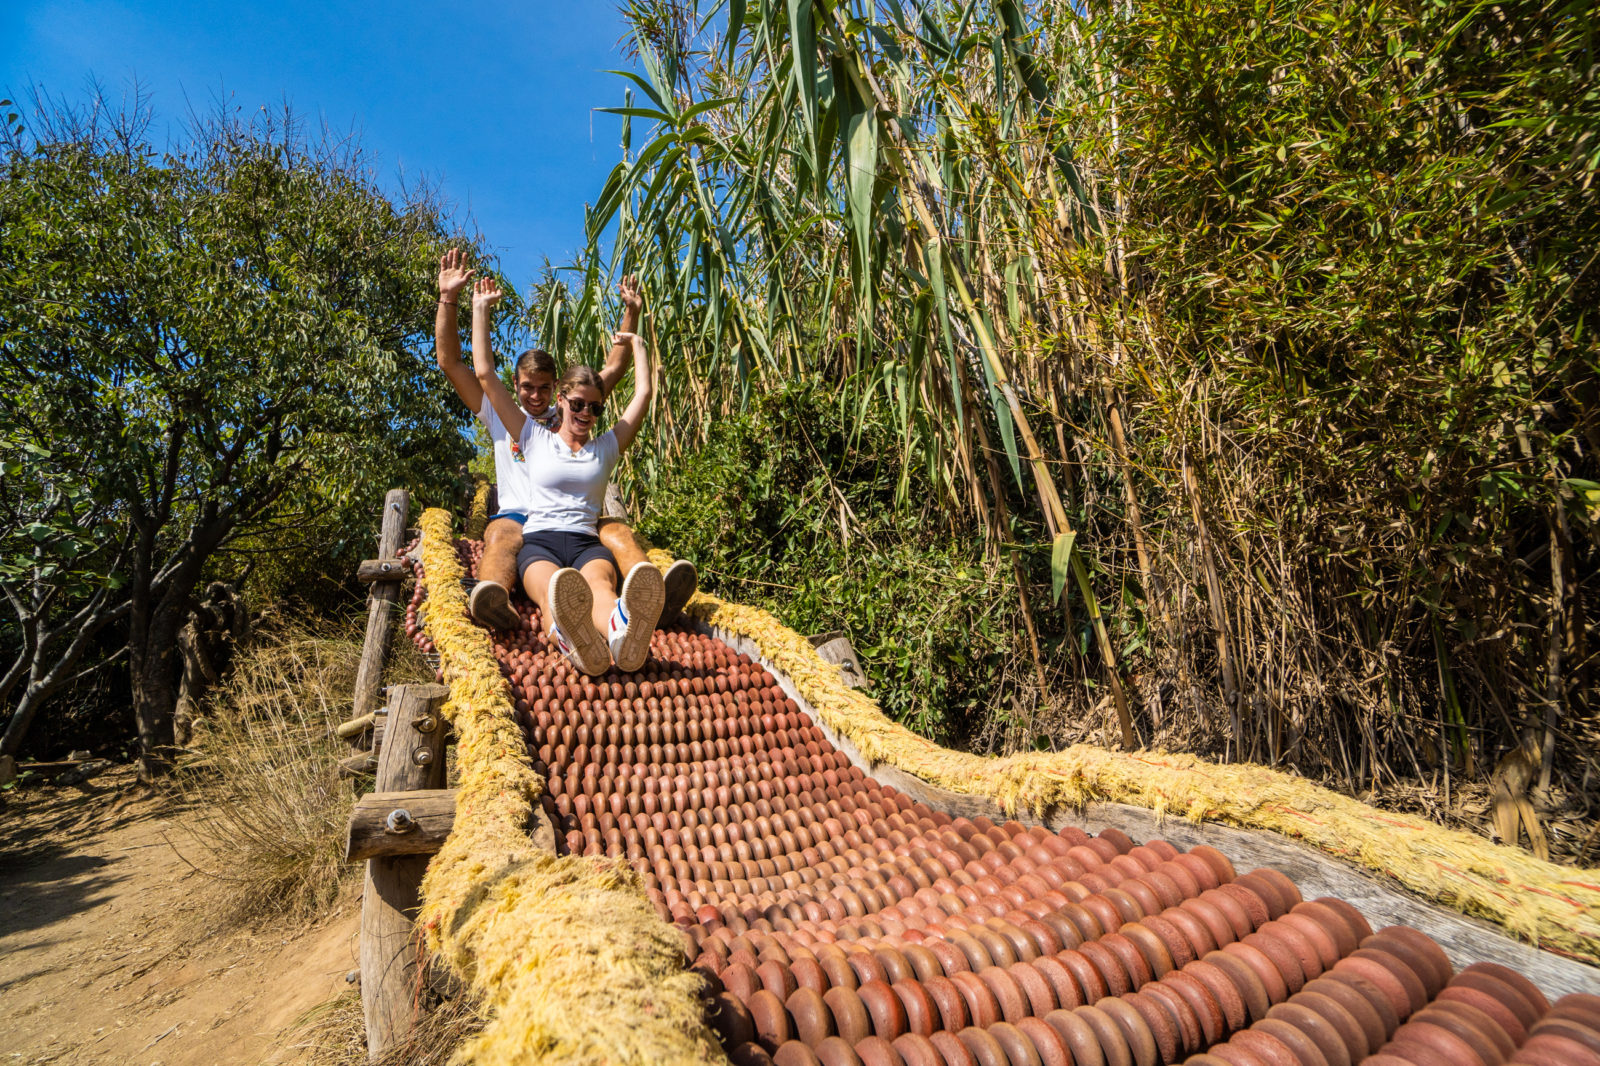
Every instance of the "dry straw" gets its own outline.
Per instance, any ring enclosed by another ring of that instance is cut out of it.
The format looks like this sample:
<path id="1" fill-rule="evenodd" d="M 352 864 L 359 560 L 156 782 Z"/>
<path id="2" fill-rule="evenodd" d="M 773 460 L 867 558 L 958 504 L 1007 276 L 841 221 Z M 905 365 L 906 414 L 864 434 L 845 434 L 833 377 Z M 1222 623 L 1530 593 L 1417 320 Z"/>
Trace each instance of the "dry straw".
<path id="1" fill-rule="evenodd" d="M 530 1063 L 698 1063 L 727 1061 L 703 1019 L 699 978 L 684 970 L 681 938 L 654 911 L 633 868 L 620 860 L 556 856 L 535 846 L 529 833 L 542 783 L 534 772 L 487 634 L 467 618 L 449 514 L 430 508 L 421 518 L 422 542 L 419 551 L 430 589 L 426 629 L 437 648 L 450 695 L 443 711 L 456 728 L 460 775 L 454 831 L 427 869 L 419 922 L 430 946 L 479 994 L 492 1017 L 482 1033 L 462 1048 L 456 1060 L 490 1066 Z"/>
<path id="2" fill-rule="evenodd" d="M 949 791 L 995 799 L 1009 812 L 1025 809 L 1040 815 L 1057 808 L 1078 808 L 1091 801 L 1123 803 L 1200 822 L 1206 820 L 1279 833 L 1390 876 L 1427 898 L 1489 919 L 1547 949 L 1600 964 L 1600 870 L 1567 868 L 1409 815 L 1384 812 L 1291 775 L 1255 765 L 1219 765 L 1185 754 L 1119 753 L 1081 744 L 1057 753 L 1028 753 L 996 759 L 947 750 L 889 720 L 872 699 L 845 685 L 805 638 L 784 627 L 768 612 L 697 593 L 686 612 L 708 625 L 752 640 L 767 664 L 786 676 L 827 725 L 849 739 L 867 759 L 888 764 Z M 652 552 L 653 561 L 665 566 L 665 553 Z"/>
<path id="3" fill-rule="evenodd" d="M 488 499 L 491 487 L 488 481 L 478 477 L 475 481 L 474 494 L 464 526 L 464 536 L 470 540 L 482 540 L 488 519 Z"/>

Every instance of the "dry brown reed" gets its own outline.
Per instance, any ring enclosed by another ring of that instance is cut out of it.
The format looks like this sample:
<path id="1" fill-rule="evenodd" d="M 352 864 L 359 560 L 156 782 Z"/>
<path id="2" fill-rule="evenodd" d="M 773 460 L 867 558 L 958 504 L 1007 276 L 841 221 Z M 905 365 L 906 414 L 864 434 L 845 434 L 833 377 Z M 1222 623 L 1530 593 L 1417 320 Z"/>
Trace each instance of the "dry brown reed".
<path id="1" fill-rule="evenodd" d="M 210 700 L 210 713 L 197 724 L 194 747 L 175 774 L 175 787 L 195 808 L 193 832 L 203 851 L 197 866 L 222 887 L 219 896 L 223 919 L 246 923 L 270 919 L 300 922 L 320 916 L 335 902 L 352 869 L 343 862 L 343 837 L 353 795 L 352 785 L 339 779 L 335 763 L 347 752 L 331 731 L 346 716 L 362 645 L 353 626 L 285 625 L 264 634 L 239 658 L 229 680 Z"/>
<path id="2" fill-rule="evenodd" d="M 360 991 L 353 989 L 305 1014 L 286 1040 L 296 1066 L 444 1066 L 464 1043 L 482 1031 L 484 1018 L 476 1003 L 467 997 L 445 999 L 420 1014 L 408 1039 L 392 1047 L 374 1064 L 369 1061 Z"/>

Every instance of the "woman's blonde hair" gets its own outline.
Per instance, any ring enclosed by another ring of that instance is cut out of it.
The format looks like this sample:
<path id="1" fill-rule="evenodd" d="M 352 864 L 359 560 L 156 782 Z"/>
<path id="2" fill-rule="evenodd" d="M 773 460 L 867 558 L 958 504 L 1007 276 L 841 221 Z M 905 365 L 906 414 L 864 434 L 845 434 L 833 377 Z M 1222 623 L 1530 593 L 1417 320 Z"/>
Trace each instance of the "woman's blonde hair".
<path id="1" fill-rule="evenodd" d="M 604 400 L 606 391 L 599 373 L 585 365 L 572 365 L 561 376 L 558 383 L 558 393 L 563 396 L 567 395 L 574 386 L 589 386 L 599 391 Z"/>

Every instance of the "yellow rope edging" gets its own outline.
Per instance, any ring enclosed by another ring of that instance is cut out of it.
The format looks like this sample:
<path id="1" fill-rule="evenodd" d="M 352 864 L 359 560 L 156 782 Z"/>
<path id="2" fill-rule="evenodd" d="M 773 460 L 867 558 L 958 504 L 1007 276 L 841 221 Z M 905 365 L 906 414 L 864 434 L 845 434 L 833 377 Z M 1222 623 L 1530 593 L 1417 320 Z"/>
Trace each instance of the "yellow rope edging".
<path id="1" fill-rule="evenodd" d="M 1292 775 L 1254 765 L 1218 765 L 1187 754 L 1123 753 L 1080 744 L 1063 751 L 992 758 L 947 750 L 891 721 L 871 698 L 847 686 L 804 637 L 787 628 L 768 612 L 697 592 L 685 612 L 709 626 L 752 640 L 767 663 L 784 674 L 828 726 L 850 740 L 867 760 L 888 764 L 945 790 L 995 799 L 1008 813 L 1027 808 L 1039 816 L 1053 808 L 1080 807 L 1091 801 L 1126 803 L 1197 822 L 1206 820 L 1275 832 L 1394 878 L 1427 898 L 1491 920 L 1541 946 L 1600 965 L 1600 869 L 1567 868 L 1410 815 L 1381 811 Z M 651 551 L 652 561 L 663 568 L 671 562 L 665 552 Z"/>
<path id="2" fill-rule="evenodd" d="M 488 519 L 488 499 L 491 487 L 489 482 L 481 478 L 475 478 L 474 494 L 464 526 L 464 536 L 470 540 L 482 539 Z"/>
<path id="3" fill-rule="evenodd" d="M 493 1066 L 536 1063 L 726 1063 L 726 1057 L 702 1018 L 699 977 L 684 970 L 681 937 L 651 907 L 637 872 L 623 860 L 555 856 L 535 846 L 527 830 L 543 783 L 533 770 L 488 635 L 468 619 L 449 513 L 431 508 L 422 514 L 420 554 L 429 594 L 425 624 L 451 692 L 442 711 L 456 728 L 459 775 L 455 827 L 425 873 L 419 922 L 430 950 L 441 956 L 488 1005 L 492 1018 L 480 1036 L 460 1048 L 454 1062 Z"/>

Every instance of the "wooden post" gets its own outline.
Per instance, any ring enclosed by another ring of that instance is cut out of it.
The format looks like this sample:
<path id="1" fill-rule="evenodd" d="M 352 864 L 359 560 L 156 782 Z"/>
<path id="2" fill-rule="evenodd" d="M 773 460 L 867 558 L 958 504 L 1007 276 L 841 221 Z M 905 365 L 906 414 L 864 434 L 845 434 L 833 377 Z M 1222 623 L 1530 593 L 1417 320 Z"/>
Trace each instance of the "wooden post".
<path id="1" fill-rule="evenodd" d="M 370 1062 L 375 1062 L 408 1036 L 415 1016 L 415 1001 L 421 987 L 421 962 L 413 931 L 420 882 L 429 860 L 425 854 L 369 859 L 364 884 L 360 942 L 361 987 Z M 444 745 L 446 728 L 439 711 L 449 689 L 441 685 L 403 685 L 391 687 L 383 743 L 378 755 L 376 791 L 390 793 L 440 788 L 444 779 Z"/>
<path id="2" fill-rule="evenodd" d="M 437 852 L 453 828 L 457 792 L 449 788 L 396 793 L 369 793 L 359 800 L 352 814 L 347 831 L 345 861 L 351 861 L 405 855 L 425 855 Z"/>
<path id="3" fill-rule="evenodd" d="M 836 631 L 812 636 L 807 638 L 824 661 L 839 666 L 842 680 L 851 687 L 861 689 L 870 688 L 870 681 L 860 666 L 858 657 L 850 641 L 844 633 Z"/>
<path id="4" fill-rule="evenodd" d="M 381 701 L 382 675 L 387 655 L 392 627 L 392 613 L 400 598 L 401 584 L 392 580 L 373 583 L 369 595 L 369 613 L 364 643 L 355 684 L 353 718 L 359 718 L 377 710 Z M 405 531 L 408 511 L 408 491 L 396 488 L 387 493 L 383 509 L 378 548 L 379 560 L 395 558 L 403 545 L 401 539 Z"/>

